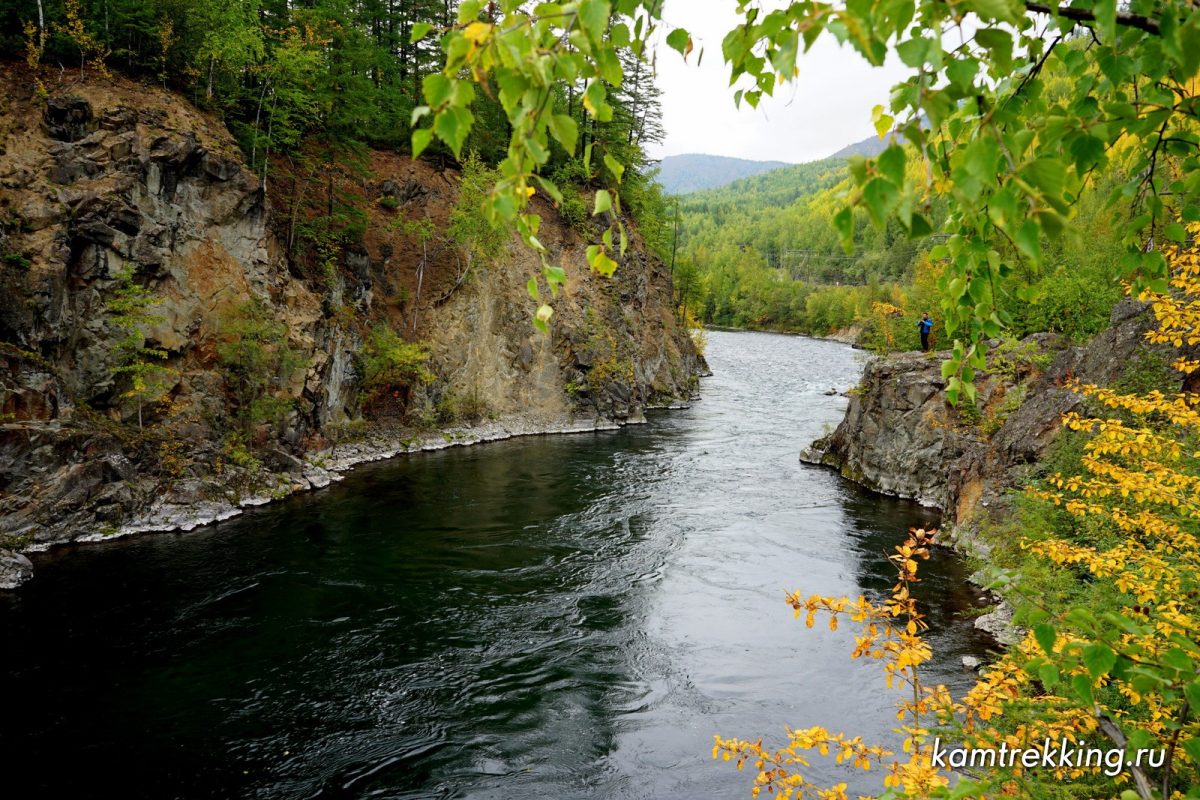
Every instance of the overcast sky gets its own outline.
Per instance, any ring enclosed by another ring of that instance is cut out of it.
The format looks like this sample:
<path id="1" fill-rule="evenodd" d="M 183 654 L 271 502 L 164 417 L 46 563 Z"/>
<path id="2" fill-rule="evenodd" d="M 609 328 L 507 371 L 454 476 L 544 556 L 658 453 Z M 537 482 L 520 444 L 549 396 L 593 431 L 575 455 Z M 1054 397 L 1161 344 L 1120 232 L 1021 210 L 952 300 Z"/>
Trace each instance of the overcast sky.
<path id="1" fill-rule="evenodd" d="M 653 158 L 693 152 L 753 159 L 800 163 L 826 157 L 842 147 L 873 134 L 870 112 L 875 104 L 886 103 L 890 86 L 905 76 L 905 69 L 893 56 L 884 67 L 874 68 L 848 47 L 840 47 L 831 38 L 823 37 L 813 50 L 800 58 L 798 81 L 778 88 L 774 98 L 765 98 L 758 109 L 735 108 L 728 82 L 728 70 L 721 55 L 721 40 L 736 22 L 736 0 L 665 0 L 663 36 L 675 26 L 687 27 L 697 48 L 685 65 L 679 54 L 663 45 L 658 48 L 658 83 L 663 92 L 662 102 L 666 139 L 650 151 Z M 701 67 L 695 67 L 701 46 L 706 50 Z"/>

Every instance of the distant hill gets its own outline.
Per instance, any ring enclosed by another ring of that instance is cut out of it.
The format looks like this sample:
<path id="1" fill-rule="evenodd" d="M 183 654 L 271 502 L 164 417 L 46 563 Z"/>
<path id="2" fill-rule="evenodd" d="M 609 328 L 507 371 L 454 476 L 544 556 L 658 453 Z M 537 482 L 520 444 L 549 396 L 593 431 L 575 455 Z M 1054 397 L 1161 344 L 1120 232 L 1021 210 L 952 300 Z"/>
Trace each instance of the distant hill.
<path id="1" fill-rule="evenodd" d="M 873 157 L 882 153 L 897 137 L 902 142 L 904 137 L 900 137 L 894 132 L 882 140 L 876 135 L 872 135 L 860 141 L 847 145 L 833 154 L 828 158 L 847 158 L 857 155 L 867 157 Z"/>
<path id="2" fill-rule="evenodd" d="M 658 180 L 670 194 L 682 194 L 719 187 L 740 179 L 789 166 L 786 162 L 774 161 L 758 161 L 701 154 L 685 154 L 662 158 Z"/>
<path id="3" fill-rule="evenodd" d="M 705 190 L 689 194 L 683 201 L 685 211 L 702 209 L 732 211 L 768 216 L 797 203 L 806 201 L 816 194 L 833 186 L 847 177 L 846 160 L 840 156 L 807 163 L 789 165 L 736 180 L 715 190 Z"/>

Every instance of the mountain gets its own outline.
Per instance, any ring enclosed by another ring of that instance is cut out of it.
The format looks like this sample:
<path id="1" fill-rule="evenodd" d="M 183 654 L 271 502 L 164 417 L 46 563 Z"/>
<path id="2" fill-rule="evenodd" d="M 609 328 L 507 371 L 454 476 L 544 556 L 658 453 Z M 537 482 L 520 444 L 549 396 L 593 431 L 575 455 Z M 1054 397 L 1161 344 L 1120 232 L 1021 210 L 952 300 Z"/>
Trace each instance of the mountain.
<path id="1" fill-rule="evenodd" d="M 786 162 L 774 161 L 759 161 L 701 154 L 684 154 L 662 158 L 658 180 L 668 192 L 674 194 L 683 194 L 723 186 L 736 180 L 789 166 Z"/>
<path id="2" fill-rule="evenodd" d="M 842 158 L 848 158 L 855 155 L 867 157 L 873 157 L 878 155 L 894 141 L 904 142 L 904 138 L 895 130 L 886 137 L 882 139 L 876 135 L 869 136 L 857 142 L 847 145 L 831 155 L 829 159 Z M 927 127 L 927 119 L 922 116 L 922 127 Z"/>

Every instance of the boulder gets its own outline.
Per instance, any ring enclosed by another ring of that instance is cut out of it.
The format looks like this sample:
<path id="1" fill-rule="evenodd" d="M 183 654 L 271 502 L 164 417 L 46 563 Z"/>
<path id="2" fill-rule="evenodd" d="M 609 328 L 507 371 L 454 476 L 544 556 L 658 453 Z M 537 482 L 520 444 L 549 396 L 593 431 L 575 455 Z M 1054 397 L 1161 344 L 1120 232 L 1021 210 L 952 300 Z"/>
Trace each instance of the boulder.
<path id="1" fill-rule="evenodd" d="M 47 98 L 43 119 L 47 134 L 54 139 L 65 142 L 75 142 L 85 138 L 97 128 L 91 104 L 83 97 L 76 95 L 64 95 Z"/>
<path id="2" fill-rule="evenodd" d="M 33 576 L 33 565 L 25 555 L 8 550 L 0 550 L 0 590 L 13 590 Z"/>

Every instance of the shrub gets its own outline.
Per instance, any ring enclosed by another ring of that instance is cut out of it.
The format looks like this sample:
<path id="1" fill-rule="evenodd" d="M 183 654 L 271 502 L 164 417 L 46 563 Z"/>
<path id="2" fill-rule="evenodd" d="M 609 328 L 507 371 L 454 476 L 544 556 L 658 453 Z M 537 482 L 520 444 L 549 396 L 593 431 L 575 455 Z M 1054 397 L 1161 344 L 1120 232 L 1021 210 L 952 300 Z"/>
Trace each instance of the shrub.
<path id="1" fill-rule="evenodd" d="M 561 185 L 562 200 L 559 205 L 559 213 L 563 220 L 572 228 L 577 230 L 582 229 L 589 218 L 589 213 L 585 199 L 577 187 L 570 184 Z"/>
<path id="2" fill-rule="evenodd" d="M 361 378 L 362 400 L 369 403 L 387 394 L 406 401 L 415 385 L 432 383 L 436 378 L 426 365 L 431 355 L 427 343 L 405 341 L 389 325 L 381 324 L 373 328 L 358 358 L 358 367 Z"/>
<path id="3" fill-rule="evenodd" d="M 447 233 L 452 240 L 475 258 L 490 260 L 498 256 L 508 238 L 506 229 L 493 220 L 487 206 L 490 190 L 499 177 L 497 172 L 487 167 L 473 152 L 462 165 L 462 175 L 457 200 L 449 215 Z"/>
<path id="4" fill-rule="evenodd" d="M 459 422 L 467 422 L 472 423 L 483 419 L 489 415 L 489 408 L 485 398 L 476 387 L 469 391 L 461 394 L 450 389 L 445 390 L 435 406 L 439 423 L 444 425 Z"/>
<path id="5" fill-rule="evenodd" d="M 256 298 L 247 301 L 226 314 L 221 322 L 221 339 L 217 346 L 220 368 L 233 401 L 235 417 L 245 432 L 264 422 L 280 422 L 294 406 L 294 399 L 280 394 L 288 377 L 303 363 L 300 356 L 289 347 L 287 326 L 274 318 L 271 309 L 261 300 Z"/>

